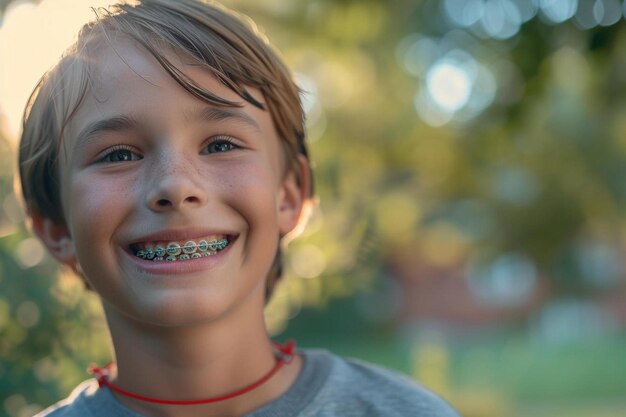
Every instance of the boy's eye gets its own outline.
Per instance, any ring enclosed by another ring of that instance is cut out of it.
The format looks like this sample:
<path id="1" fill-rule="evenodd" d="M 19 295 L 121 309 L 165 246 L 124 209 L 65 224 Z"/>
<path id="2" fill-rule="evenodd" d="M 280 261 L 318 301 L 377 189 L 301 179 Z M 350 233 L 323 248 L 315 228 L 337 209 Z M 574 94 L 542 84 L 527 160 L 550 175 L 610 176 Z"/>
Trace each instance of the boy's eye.
<path id="1" fill-rule="evenodd" d="M 239 147 L 231 141 L 231 140 L 227 138 L 222 139 L 217 139 L 208 144 L 205 149 L 206 153 L 210 154 L 213 153 L 217 153 L 228 152 Z"/>
<path id="2" fill-rule="evenodd" d="M 98 162 L 121 162 L 134 161 L 142 159 L 138 154 L 129 149 L 123 148 L 118 149 L 114 149 L 110 151 L 98 160 Z"/>

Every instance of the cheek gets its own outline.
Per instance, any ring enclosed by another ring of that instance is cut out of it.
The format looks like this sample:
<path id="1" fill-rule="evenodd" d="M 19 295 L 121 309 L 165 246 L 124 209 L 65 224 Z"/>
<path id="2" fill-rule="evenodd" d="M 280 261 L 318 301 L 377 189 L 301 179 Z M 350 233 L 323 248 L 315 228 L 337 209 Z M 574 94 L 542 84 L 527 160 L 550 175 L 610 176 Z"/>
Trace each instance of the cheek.
<path id="1" fill-rule="evenodd" d="M 73 182 L 70 197 L 70 216 L 84 221 L 90 218 L 93 220 L 95 225 L 105 218 L 104 214 L 112 207 L 123 203 L 121 196 L 125 195 L 125 190 L 120 189 L 117 184 L 110 181 L 99 181 L 93 178 L 88 177 Z"/>
<path id="2" fill-rule="evenodd" d="M 115 234 L 124 220 L 129 216 L 133 193 L 125 184 L 105 178 L 85 175 L 72 179 L 66 200 L 69 206 L 67 211 L 71 217 L 71 232 L 76 251 L 77 259 L 85 277 L 99 296 L 106 300 L 119 300 L 122 304 L 128 296 L 123 289 L 124 284 L 119 275 L 119 264 L 114 240 Z M 135 307 L 127 306 L 130 310 Z"/>
<path id="3" fill-rule="evenodd" d="M 278 188 L 276 176 L 269 164 L 250 164 L 232 170 L 222 183 L 226 203 L 229 207 L 237 212 L 239 218 L 244 222 L 243 229 L 244 235 L 243 240 L 246 259 L 252 261 L 256 274 L 269 269 L 276 253 L 279 235 L 278 218 Z"/>
<path id="4" fill-rule="evenodd" d="M 101 256 L 105 256 L 105 251 L 98 250 L 110 243 L 120 216 L 125 213 L 125 207 L 128 203 L 131 193 L 115 182 L 103 180 L 90 176 L 85 176 L 71 182 L 71 187 L 65 201 L 68 201 L 67 211 L 72 235 L 80 263 L 86 265 L 80 260 L 86 256 L 92 256 L 97 253 Z"/>
<path id="5" fill-rule="evenodd" d="M 258 221 L 258 219 L 264 219 L 263 223 L 270 225 L 274 223 L 277 217 L 278 183 L 276 176 L 268 163 L 263 164 L 249 164 L 229 169 L 229 173 L 222 179 L 223 191 L 226 199 L 230 205 L 240 210 L 242 215 L 250 222 Z"/>

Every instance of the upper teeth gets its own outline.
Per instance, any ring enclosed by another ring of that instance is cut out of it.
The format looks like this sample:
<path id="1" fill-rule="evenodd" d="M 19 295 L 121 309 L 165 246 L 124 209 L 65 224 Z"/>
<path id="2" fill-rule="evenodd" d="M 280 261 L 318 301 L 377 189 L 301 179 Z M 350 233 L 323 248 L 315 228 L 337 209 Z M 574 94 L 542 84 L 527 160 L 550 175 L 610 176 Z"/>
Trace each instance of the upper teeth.
<path id="1" fill-rule="evenodd" d="M 196 258 L 199 256 L 188 256 L 191 254 L 197 253 L 201 255 L 207 256 L 224 249 L 230 243 L 226 237 L 221 239 L 201 240 L 197 242 L 190 240 L 182 244 L 178 242 L 173 242 L 157 244 L 146 244 L 143 249 L 136 250 L 135 256 L 150 260 L 179 260 L 177 259 L 186 260 L 192 258 Z"/>

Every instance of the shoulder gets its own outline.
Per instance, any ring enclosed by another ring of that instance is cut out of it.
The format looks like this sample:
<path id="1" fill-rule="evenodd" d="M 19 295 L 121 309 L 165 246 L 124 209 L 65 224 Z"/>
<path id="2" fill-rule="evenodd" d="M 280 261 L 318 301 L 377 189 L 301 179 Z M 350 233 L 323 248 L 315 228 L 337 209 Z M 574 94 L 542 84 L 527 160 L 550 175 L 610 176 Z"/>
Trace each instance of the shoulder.
<path id="1" fill-rule="evenodd" d="M 328 416 L 378 416 L 383 415 L 387 417 L 413 416 L 432 417 L 459 417 L 458 413 L 443 399 L 399 372 L 394 371 L 356 359 L 345 359 L 322 350 L 313 350 L 307 355 L 320 360 L 330 361 L 331 369 L 327 379 L 315 402 L 323 408 L 326 412 L 319 413 L 319 409 L 310 415 Z"/>
<path id="2" fill-rule="evenodd" d="M 98 389 L 98 383 L 92 379 L 83 382 L 77 386 L 67 398 L 51 406 L 37 414 L 35 417 L 96 417 L 92 411 L 94 408 L 93 403 L 101 401 L 101 394 Z"/>

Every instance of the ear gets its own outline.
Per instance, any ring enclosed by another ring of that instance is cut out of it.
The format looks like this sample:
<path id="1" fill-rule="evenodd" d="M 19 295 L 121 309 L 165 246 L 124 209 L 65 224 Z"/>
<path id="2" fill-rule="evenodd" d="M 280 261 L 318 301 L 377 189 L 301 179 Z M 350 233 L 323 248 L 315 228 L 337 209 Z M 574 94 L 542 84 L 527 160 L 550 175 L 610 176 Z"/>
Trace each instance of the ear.
<path id="1" fill-rule="evenodd" d="M 76 267 L 76 257 L 74 244 L 68 229 L 65 225 L 60 225 L 47 218 L 43 217 L 38 214 L 31 214 L 33 230 L 46 247 L 53 257 L 63 264 L 75 269 Z"/>
<path id="2" fill-rule="evenodd" d="M 297 233 L 301 230 L 296 226 L 304 226 L 302 219 L 306 219 L 310 197 L 311 175 L 308 159 L 302 155 L 298 155 L 294 169 L 288 171 L 283 179 L 281 190 L 279 197 L 279 209 L 278 218 L 279 222 L 280 236 L 283 237 L 291 232 Z"/>

